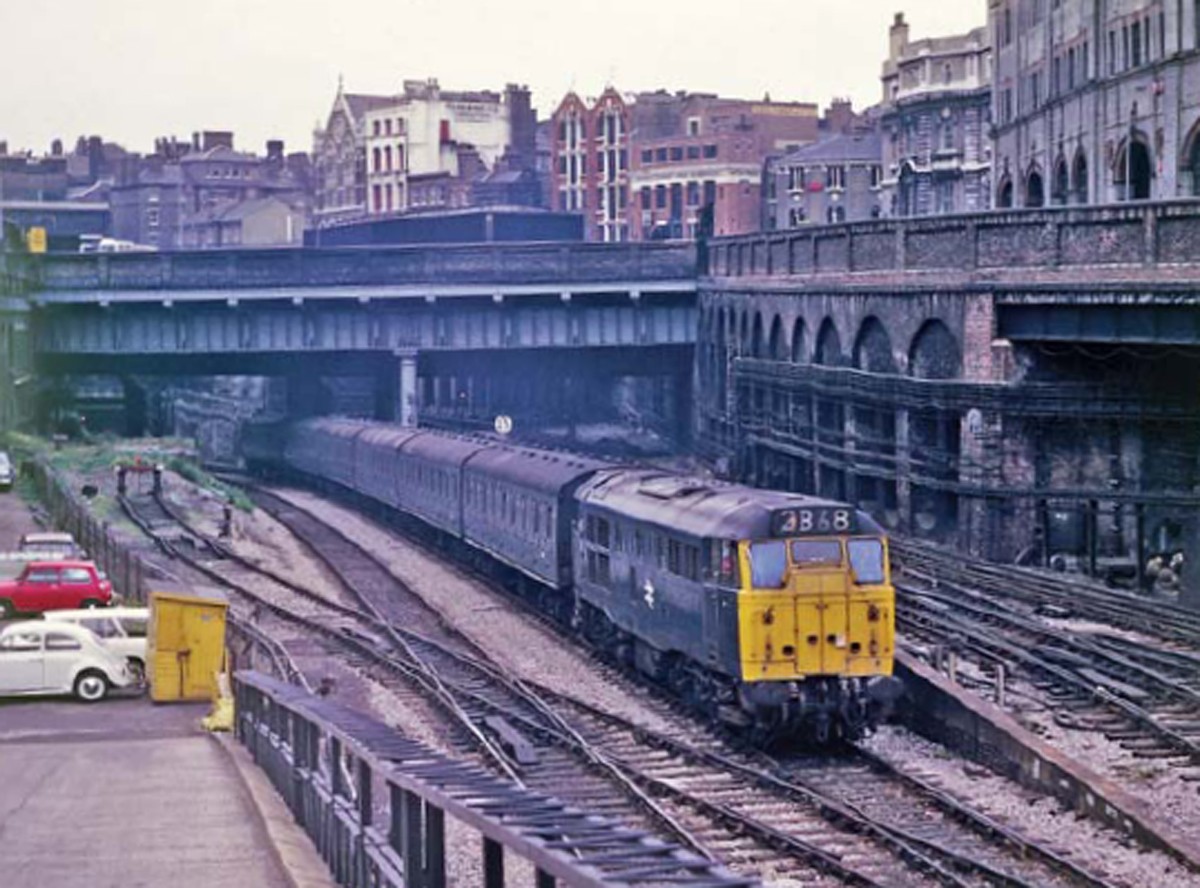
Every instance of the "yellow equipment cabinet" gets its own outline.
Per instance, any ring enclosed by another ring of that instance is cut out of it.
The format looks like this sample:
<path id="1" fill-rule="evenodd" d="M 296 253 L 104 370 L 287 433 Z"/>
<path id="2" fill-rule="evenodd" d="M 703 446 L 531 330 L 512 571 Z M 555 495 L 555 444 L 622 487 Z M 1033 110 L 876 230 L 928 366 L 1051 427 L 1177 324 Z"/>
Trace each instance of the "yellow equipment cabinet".
<path id="1" fill-rule="evenodd" d="M 225 638 L 227 602 L 219 599 L 195 597 L 181 594 L 155 591 L 151 596 L 151 617 L 148 638 L 148 666 L 151 699 L 155 702 L 208 701 L 215 699 L 217 692 L 217 677 L 225 666 Z"/>

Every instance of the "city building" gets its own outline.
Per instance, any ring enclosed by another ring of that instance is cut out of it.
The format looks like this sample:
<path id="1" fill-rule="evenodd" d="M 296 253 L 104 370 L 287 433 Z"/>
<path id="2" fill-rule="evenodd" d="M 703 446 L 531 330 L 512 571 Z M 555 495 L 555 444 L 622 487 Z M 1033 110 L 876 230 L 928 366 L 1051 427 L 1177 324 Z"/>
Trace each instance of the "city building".
<path id="1" fill-rule="evenodd" d="M 995 204 L 999 207 L 1030 207 L 1200 196 L 1200 10 L 1195 3 L 1168 3 L 1157 0 L 989 0 L 995 69 L 993 96 Z"/>
<path id="2" fill-rule="evenodd" d="M 810 103 L 736 100 L 711 95 L 661 92 L 639 94 L 631 108 L 629 228 L 632 240 L 695 239 L 703 230 L 719 236 L 757 231 L 761 223 L 763 170 L 766 159 L 816 141 L 821 130 L 817 105 Z"/>
<path id="3" fill-rule="evenodd" d="M 560 212 L 575 212 L 583 215 L 586 239 L 611 243 L 629 240 L 630 123 L 629 108 L 624 98 L 610 86 L 592 103 L 586 103 L 574 91 L 566 95 L 552 117 L 553 138 L 551 171 L 553 207 Z"/>
<path id="4" fill-rule="evenodd" d="M 769 157 L 817 141 L 821 125 L 815 104 L 735 100 L 704 94 L 661 91 L 625 96 L 611 86 L 590 103 L 569 92 L 553 114 L 552 193 L 555 210 L 583 214 L 587 239 L 601 241 L 695 239 L 705 224 L 717 235 L 757 230 L 762 213 L 763 162 Z"/>
<path id="5" fill-rule="evenodd" d="M 376 217 L 421 210 L 458 209 L 477 205 L 477 201 L 490 205 L 516 203 L 536 206 L 542 197 L 535 178 L 537 121 L 527 88 L 509 84 L 503 93 L 488 91 L 443 91 L 435 78 L 424 81 L 405 81 L 401 94 L 364 112 L 363 122 L 367 167 L 366 215 Z"/>
<path id="6" fill-rule="evenodd" d="M 829 136 L 816 143 L 768 160 L 765 169 L 764 229 L 769 230 L 793 228 L 808 224 L 823 224 L 861 221 L 879 217 L 883 214 L 882 195 L 881 137 L 877 127 L 865 126 Z"/>
<path id="7" fill-rule="evenodd" d="M 324 127 L 314 130 L 312 158 L 313 178 L 313 225 L 319 227 L 363 218 L 367 212 L 367 172 L 365 115 L 370 110 L 390 104 L 393 100 L 386 96 L 346 93 L 340 81 L 338 91 Z"/>
<path id="8" fill-rule="evenodd" d="M 25 235 L 34 227 L 46 230 L 48 249 L 56 251 L 74 251 L 83 236 L 103 236 L 109 233 L 111 220 L 106 181 L 98 178 L 102 172 L 103 144 L 97 139 L 92 142 L 93 162 L 89 163 L 87 154 L 69 155 L 63 153 L 61 142 L 56 141 L 49 154 L 38 157 L 29 152 L 9 153 L 7 144 L 0 141 L 0 221 Z M 97 178 L 92 178 L 89 172 L 94 166 Z"/>
<path id="9" fill-rule="evenodd" d="M 230 245 L 215 233 L 221 219 L 237 216 L 232 210 L 242 204 L 252 204 L 242 212 L 254 215 L 262 212 L 264 207 L 253 205 L 266 198 L 275 198 L 299 213 L 300 230 L 288 237 L 286 228 L 264 224 L 256 227 L 255 239 L 272 230 L 281 236 L 273 245 L 296 244 L 302 240 L 303 220 L 308 204 L 309 174 L 307 156 L 302 154 L 285 155 L 283 141 L 268 141 L 265 157 L 235 150 L 232 133 L 211 131 L 195 134 L 191 143 L 163 139 L 156 142 L 156 154 L 124 163 L 111 190 L 114 236 L 119 239 L 164 250 L 207 248 Z M 269 245 L 258 239 L 257 245 Z"/>
<path id="10" fill-rule="evenodd" d="M 245 247 L 293 247 L 303 245 L 306 217 L 304 208 L 272 196 L 266 196 L 217 205 L 186 217 L 182 223 L 181 246 L 185 250 Z"/>
<path id="11" fill-rule="evenodd" d="M 991 179 L 991 152 L 990 129 L 992 57 L 988 27 L 981 27 L 960 35 L 910 41 L 910 26 L 900 12 L 890 28 L 890 54 L 882 69 L 883 103 L 881 110 L 883 165 L 883 213 L 895 216 L 914 216 L 981 211 L 990 207 Z"/>

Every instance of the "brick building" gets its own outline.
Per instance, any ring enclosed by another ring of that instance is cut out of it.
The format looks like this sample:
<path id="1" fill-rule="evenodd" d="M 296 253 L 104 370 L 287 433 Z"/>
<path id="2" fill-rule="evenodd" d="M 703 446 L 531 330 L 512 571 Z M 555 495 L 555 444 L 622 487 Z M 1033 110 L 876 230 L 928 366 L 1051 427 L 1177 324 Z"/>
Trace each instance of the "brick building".
<path id="1" fill-rule="evenodd" d="M 626 97 L 609 87 L 596 102 L 586 103 L 573 93 L 566 96 L 554 114 L 554 209 L 584 214 L 587 237 L 596 240 L 626 240 L 695 239 L 708 212 L 714 233 L 729 234 L 757 230 L 762 216 L 762 165 L 767 158 L 816 141 L 820 130 L 818 110 L 814 104 L 728 99 L 706 94 L 658 91 Z"/>
<path id="2" fill-rule="evenodd" d="M 1101 203 L 1200 195 L 1200 10 L 1195 3 L 1169 3 L 1157 0 L 989 0 L 988 9 L 994 44 L 995 200 L 996 206 L 1035 207 L 1047 204 Z"/>
<path id="3" fill-rule="evenodd" d="M 992 58 L 989 32 L 985 26 L 964 34 L 912 41 L 904 14 L 897 14 L 890 30 L 890 52 L 883 69 L 882 129 L 884 213 L 895 216 L 915 216 L 978 211 L 989 208 L 991 187 L 991 156 L 990 127 Z"/>
<path id="4" fill-rule="evenodd" d="M 513 203 L 536 204 L 540 199 L 540 189 L 529 184 L 536 165 L 536 116 L 531 107 L 529 89 L 511 84 L 503 91 L 444 91 L 436 80 L 405 81 L 402 94 L 374 106 L 363 115 L 366 161 L 366 215 L 383 216 L 416 210 L 455 209 L 473 206 L 477 200 L 507 204 Z"/>
<path id="5" fill-rule="evenodd" d="M 130 158 L 119 171 L 111 192 L 114 237 L 165 250 L 186 249 L 217 246 L 219 238 L 195 234 L 241 204 L 272 198 L 287 204 L 303 217 L 307 209 L 309 184 L 307 155 L 285 155 L 282 141 L 268 141 L 265 157 L 234 149 L 232 132 L 209 131 L 195 134 L 191 143 L 165 139 L 157 141 L 155 154 L 142 158 Z M 294 237 L 279 244 L 295 243 Z"/>
<path id="6" fill-rule="evenodd" d="M 312 159 L 313 175 L 313 224 L 317 227 L 363 218 L 367 211 L 367 160 L 365 116 L 368 111 L 391 103 L 392 99 L 386 96 L 346 93 L 339 82 L 338 91 L 324 127 L 314 131 Z"/>
<path id="7" fill-rule="evenodd" d="M 876 218 L 883 214 L 882 197 L 881 137 L 877 127 L 866 125 L 848 132 L 836 134 L 767 162 L 764 175 L 766 192 L 764 226 L 766 230 L 793 228 L 808 224 L 823 224 L 861 221 Z"/>
<path id="8" fill-rule="evenodd" d="M 587 240 L 610 242 L 629 240 L 629 179 L 630 113 L 626 100 L 614 89 L 609 86 L 597 100 L 588 105 L 573 91 L 562 100 L 552 119 L 552 196 L 554 209 L 561 212 L 579 212 L 584 219 Z"/>

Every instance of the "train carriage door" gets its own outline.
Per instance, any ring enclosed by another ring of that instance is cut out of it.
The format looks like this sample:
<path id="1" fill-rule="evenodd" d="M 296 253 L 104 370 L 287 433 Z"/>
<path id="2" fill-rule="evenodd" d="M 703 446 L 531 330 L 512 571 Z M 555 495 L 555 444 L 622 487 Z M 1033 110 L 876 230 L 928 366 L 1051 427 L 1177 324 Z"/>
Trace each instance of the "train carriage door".
<path id="1" fill-rule="evenodd" d="M 797 611 L 799 656 L 798 667 L 802 674 L 834 674 L 842 672 L 845 666 L 848 648 L 849 616 L 848 597 L 850 590 L 843 562 L 842 546 L 838 539 L 798 539 L 789 544 Z"/>

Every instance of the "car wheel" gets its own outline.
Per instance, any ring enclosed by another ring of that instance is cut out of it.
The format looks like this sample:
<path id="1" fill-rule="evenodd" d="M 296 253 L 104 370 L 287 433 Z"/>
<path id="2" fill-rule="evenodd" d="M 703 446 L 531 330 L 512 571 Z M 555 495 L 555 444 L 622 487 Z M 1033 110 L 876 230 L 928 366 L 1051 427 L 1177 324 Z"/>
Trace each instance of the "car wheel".
<path id="1" fill-rule="evenodd" d="M 102 673 L 96 670 L 87 670 L 79 675 L 75 680 L 74 689 L 75 696 L 83 702 L 92 703 L 103 700 L 109 693 L 109 683 L 107 677 Z"/>
<path id="2" fill-rule="evenodd" d="M 81 609 L 97 609 L 103 607 L 103 603 L 95 599 L 85 599 L 81 604 Z"/>
<path id="3" fill-rule="evenodd" d="M 0 599 L 0 620 L 6 620 L 12 618 L 16 612 L 11 600 L 5 599 Z"/>
<path id="4" fill-rule="evenodd" d="M 134 683 L 138 685 L 144 684 L 146 679 L 146 674 L 145 665 L 139 658 L 132 657 L 127 660 L 130 672 L 134 679 Z"/>

